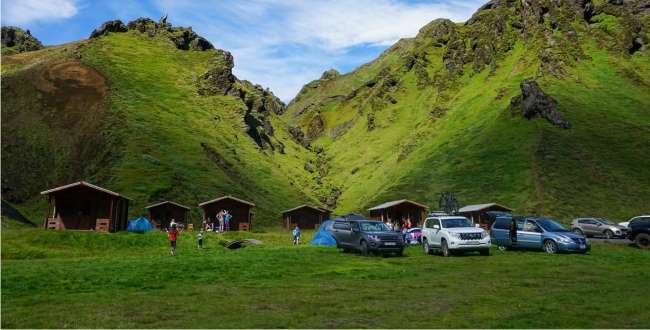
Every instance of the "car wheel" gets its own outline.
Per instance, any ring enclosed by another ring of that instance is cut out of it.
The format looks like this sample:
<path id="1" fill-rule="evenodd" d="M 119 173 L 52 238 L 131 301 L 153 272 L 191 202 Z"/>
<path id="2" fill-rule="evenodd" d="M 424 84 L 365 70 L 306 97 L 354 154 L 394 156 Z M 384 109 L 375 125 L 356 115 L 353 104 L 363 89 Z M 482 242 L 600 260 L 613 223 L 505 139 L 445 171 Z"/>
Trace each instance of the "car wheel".
<path id="1" fill-rule="evenodd" d="M 605 237 L 608 239 L 612 239 L 614 237 L 614 233 L 610 230 L 606 230 L 604 233 Z"/>
<path id="2" fill-rule="evenodd" d="M 423 246 L 424 252 L 426 255 L 430 255 L 432 252 L 429 244 L 427 240 L 425 238 L 423 241 Z"/>
<path id="3" fill-rule="evenodd" d="M 650 235 L 644 233 L 640 233 L 636 235 L 635 239 L 635 243 L 639 248 L 648 249 L 650 248 Z"/>
<path id="4" fill-rule="evenodd" d="M 364 256 L 368 256 L 369 254 L 369 252 L 367 244 L 365 241 L 361 241 L 360 250 L 362 255 Z"/>
<path id="5" fill-rule="evenodd" d="M 572 231 L 576 234 L 578 235 L 585 236 L 582 230 L 578 228 L 574 228 Z"/>
<path id="6" fill-rule="evenodd" d="M 490 250 L 488 249 L 483 249 L 479 251 L 480 255 L 483 256 L 489 256 L 490 254 Z"/>
<path id="7" fill-rule="evenodd" d="M 448 248 L 448 246 L 446 240 L 442 240 L 441 243 L 441 248 L 442 256 L 447 257 L 451 256 L 450 255 L 450 252 Z"/>
<path id="8" fill-rule="evenodd" d="M 558 249 L 557 245 L 554 241 L 549 239 L 544 242 L 544 251 L 550 254 L 554 254 L 557 253 Z"/>

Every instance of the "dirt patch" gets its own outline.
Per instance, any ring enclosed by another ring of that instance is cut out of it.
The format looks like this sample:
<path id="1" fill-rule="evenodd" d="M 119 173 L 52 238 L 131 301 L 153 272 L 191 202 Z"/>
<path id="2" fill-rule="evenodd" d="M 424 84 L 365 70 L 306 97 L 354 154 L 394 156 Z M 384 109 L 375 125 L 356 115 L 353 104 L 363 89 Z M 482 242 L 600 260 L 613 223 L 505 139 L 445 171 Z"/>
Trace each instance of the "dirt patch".
<path id="1" fill-rule="evenodd" d="M 3 184 L 13 188 L 7 199 L 12 202 L 19 202 L 49 184 L 55 184 L 95 176 L 111 157 L 112 150 L 109 140 L 116 141 L 114 133 L 106 129 L 116 125 L 115 118 L 107 116 L 107 102 L 110 90 L 107 79 L 92 68 L 74 59 L 67 58 L 48 61 L 25 68 L 3 77 L 2 92 L 3 97 L 2 118 L 2 126 Z M 25 173 L 24 168 L 29 168 L 31 173 Z"/>

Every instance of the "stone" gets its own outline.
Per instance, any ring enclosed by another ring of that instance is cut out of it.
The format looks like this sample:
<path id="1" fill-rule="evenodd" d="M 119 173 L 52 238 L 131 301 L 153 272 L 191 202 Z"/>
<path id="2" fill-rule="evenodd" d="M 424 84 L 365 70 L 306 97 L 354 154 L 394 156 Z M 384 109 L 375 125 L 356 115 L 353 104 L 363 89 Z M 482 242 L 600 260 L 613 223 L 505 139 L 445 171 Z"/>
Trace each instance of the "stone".
<path id="1" fill-rule="evenodd" d="M 562 114 L 558 110 L 557 101 L 549 95 L 544 92 L 535 81 L 531 79 L 528 79 L 521 82 L 520 86 L 521 94 L 511 100 L 511 109 L 522 111 L 522 115 L 526 118 L 530 120 L 536 117 L 544 118 L 554 125 L 566 129 L 571 128 L 571 124 L 563 118 Z"/>
<path id="2" fill-rule="evenodd" d="M 32 36 L 29 30 L 23 30 L 20 28 L 12 26 L 2 26 L 1 31 L 2 53 L 18 53 L 37 50 L 44 48 L 41 42 Z"/>
<path id="3" fill-rule="evenodd" d="M 336 70 L 332 68 L 324 72 L 320 78 L 320 80 L 330 80 L 340 76 L 340 73 Z"/>
<path id="4" fill-rule="evenodd" d="M 106 35 L 111 32 L 128 32 L 128 27 L 120 20 L 112 20 L 103 23 L 100 27 L 92 31 L 90 38 L 95 38 Z"/>

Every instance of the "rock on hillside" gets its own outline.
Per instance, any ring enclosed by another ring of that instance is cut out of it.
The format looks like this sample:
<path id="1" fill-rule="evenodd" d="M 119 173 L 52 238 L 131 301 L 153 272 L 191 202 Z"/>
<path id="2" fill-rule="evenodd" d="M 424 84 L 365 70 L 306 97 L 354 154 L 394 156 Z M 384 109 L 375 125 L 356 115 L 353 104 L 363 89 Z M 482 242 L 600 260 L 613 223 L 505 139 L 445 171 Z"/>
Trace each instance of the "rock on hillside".
<path id="1" fill-rule="evenodd" d="M 195 50 L 202 51 L 214 49 L 214 46 L 206 39 L 200 36 L 193 31 L 191 27 L 175 27 L 166 21 L 168 17 L 164 16 L 156 24 L 152 19 L 142 17 L 129 22 L 126 26 L 121 20 L 113 20 L 105 22 L 98 28 L 92 31 L 90 38 L 95 38 L 103 36 L 109 33 L 118 33 L 125 32 L 132 30 L 147 34 L 151 37 L 158 35 L 166 37 L 179 49 L 184 50 Z"/>
<path id="2" fill-rule="evenodd" d="M 12 54 L 37 50 L 45 48 L 39 40 L 32 36 L 29 30 L 22 30 L 21 28 L 12 26 L 3 26 L 1 29 L 1 38 L 2 54 Z"/>

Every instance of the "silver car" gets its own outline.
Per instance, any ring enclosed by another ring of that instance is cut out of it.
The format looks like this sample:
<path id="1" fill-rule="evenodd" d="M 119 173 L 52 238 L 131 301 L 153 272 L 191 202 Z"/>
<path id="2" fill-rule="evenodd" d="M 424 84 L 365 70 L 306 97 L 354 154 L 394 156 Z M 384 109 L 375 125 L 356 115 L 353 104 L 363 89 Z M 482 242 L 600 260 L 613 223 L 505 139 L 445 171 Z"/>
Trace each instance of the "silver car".
<path id="1" fill-rule="evenodd" d="M 571 230 L 575 233 L 580 234 L 586 237 L 593 236 L 603 236 L 608 239 L 617 238 L 615 237 L 622 238 L 626 237 L 627 232 L 627 228 L 613 223 L 604 218 L 577 218 L 572 221 L 571 226 Z"/>

